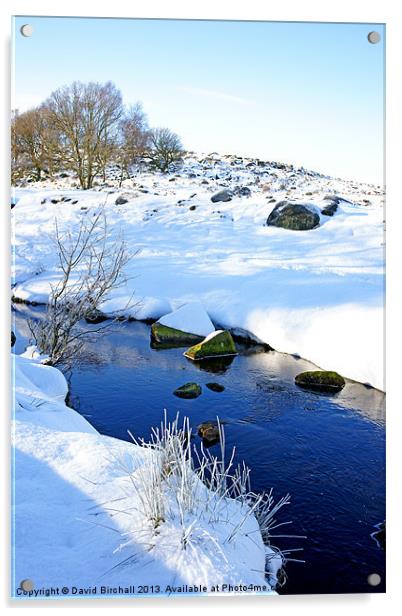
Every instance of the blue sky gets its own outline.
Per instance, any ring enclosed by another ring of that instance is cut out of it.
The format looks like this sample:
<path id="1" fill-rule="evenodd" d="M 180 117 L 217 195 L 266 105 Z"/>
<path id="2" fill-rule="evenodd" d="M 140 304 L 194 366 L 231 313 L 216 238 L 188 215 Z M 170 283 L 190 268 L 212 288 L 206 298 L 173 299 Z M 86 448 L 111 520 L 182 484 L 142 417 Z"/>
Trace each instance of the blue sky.
<path id="1" fill-rule="evenodd" d="M 15 21 L 15 72 L 14 105 L 21 111 L 40 103 L 56 88 L 74 81 L 113 81 L 122 92 L 125 104 L 142 101 L 151 126 L 167 126 L 179 134 L 186 149 L 205 152 L 233 153 L 292 163 L 340 177 L 383 183 L 383 135 L 384 25 L 259 22 L 233 22 L 18 17 Z M 26 22 L 34 25 L 34 35 L 30 38 L 21 37 L 19 27 Z M 371 30 L 379 31 L 383 39 L 376 45 L 368 44 L 367 35 Z"/>

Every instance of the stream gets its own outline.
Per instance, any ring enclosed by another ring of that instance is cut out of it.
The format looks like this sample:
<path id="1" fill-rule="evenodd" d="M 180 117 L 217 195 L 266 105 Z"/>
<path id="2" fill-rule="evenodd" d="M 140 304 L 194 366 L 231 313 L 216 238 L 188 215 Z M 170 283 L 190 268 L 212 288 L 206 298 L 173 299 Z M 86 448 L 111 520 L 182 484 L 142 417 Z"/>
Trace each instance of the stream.
<path id="1" fill-rule="evenodd" d="M 150 347 L 150 326 L 142 322 L 131 321 L 115 324 L 102 335 L 86 343 L 85 359 L 68 374 L 70 389 L 69 404 L 84 416 L 100 433 L 131 441 L 128 430 L 136 437 L 149 439 L 152 426 L 160 426 L 165 408 L 170 419 L 187 416 L 196 435 L 198 423 L 218 418 L 225 423 L 226 455 L 236 446 L 235 462 L 245 462 L 251 469 L 252 490 L 259 491 L 272 489 L 276 500 L 289 492 L 292 501 L 278 513 L 277 521 L 292 521 L 291 525 L 278 528 L 277 534 L 306 535 L 306 539 L 277 537 L 271 541 L 281 549 L 304 548 L 292 556 L 306 563 L 290 562 L 286 565 L 287 580 L 279 594 L 385 592 L 385 552 L 371 536 L 377 524 L 385 520 L 385 395 L 377 390 L 349 380 L 343 390 L 335 395 L 321 394 L 300 389 L 293 383 L 296 374 L 315 367 L 306 360 L 254 346 L 239 345 L 240 354 L 230 361 L 195 364 L 183 356 L 184 349 L 155 350 Z M 13 327 L 17 337 L 14 353 L 23 353 L 29 340 L 28 317 L 43 310 L 20 306 L 13 313 Z M 202 395 L 195 399 L 180 399 L 172 394 L 176 388 L 191 380 L 202 386 Z M 376 587 L 369 586 L 367 579 L 371 573 L 379 573 L 383 581 Z M 205 385 L 212 382 L 224 385 L 224 392 L 211 391 Z M 210 451 L 219 454 L 219 445 L 214 445 Z M 96 326 L 83 324 L 89 331 Z M 201 442 L 197 435 L 193 443 Z"/>

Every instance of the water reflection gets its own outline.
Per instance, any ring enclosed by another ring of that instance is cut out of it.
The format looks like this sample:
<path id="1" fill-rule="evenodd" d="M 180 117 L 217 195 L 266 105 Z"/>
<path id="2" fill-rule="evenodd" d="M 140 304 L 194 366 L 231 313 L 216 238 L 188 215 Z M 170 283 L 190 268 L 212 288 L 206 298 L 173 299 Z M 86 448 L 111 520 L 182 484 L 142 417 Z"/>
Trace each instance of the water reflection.
<path id="1" fill-rule="evenodd" d="M 187 361 L 191 362 L 195 366 L 200 370 L 215 374 L 224 374 L 229 368 L 237 356 L 231 356 L 221 357 L 206 359 L 199 361 L 195 361 L 190 359 L 186 357 Z"/>

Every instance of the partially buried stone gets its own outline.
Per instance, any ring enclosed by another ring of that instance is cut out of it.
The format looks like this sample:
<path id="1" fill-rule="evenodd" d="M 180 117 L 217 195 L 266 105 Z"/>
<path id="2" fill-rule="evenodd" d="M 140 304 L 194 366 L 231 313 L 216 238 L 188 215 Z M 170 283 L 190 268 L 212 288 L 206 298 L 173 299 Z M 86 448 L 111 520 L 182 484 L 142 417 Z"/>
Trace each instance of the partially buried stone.
<path id="1" fill-rule="evenodd" d="M 300 203 L 292 203 L 286 200 L 278 203 L 274 208 L 268 217 L 266 222 L 267 226 L 271 226 L 278 227 L 290 230 L 301 231 L 311 230 L 319 226 L 320 220 L 319 214 L 310 206 Z"/>

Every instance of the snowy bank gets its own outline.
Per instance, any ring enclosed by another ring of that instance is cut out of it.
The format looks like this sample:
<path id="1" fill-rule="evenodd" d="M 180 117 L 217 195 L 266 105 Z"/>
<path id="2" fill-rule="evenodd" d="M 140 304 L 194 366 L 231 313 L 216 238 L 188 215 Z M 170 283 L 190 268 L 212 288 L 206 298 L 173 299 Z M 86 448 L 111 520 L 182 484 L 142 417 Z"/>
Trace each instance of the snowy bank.
<path id="1" fill-rule="evenodd" d="M 23 356 L 13 356 L 14 377 L 13 466 L 14 543 L 13 550 L 14 560 L 12 590 L 14 596 L 22 596 L 19 587 L 22 580 L 32 579 L 36 590 L 67 587 L 68 592 L 62 596 L 71 596 L 116 594 L 115 588 L 122 587 L 122 594 L 141 594 L 140 585 L 153 586 L 153 594 L 191 591 L 189 587 L 205 587 L 207 593 L 216 585 L 256 586 L 269 594 L 273 593 L 264 576 L 267 549 L 276 568 L 281 562 L 273 551 L 265 547 L 254 515 L 248 516 L 240 532 L 233 541 L 227 538 L 244 513 L 240 504 L 231 499 L 224 499 L 225 513 L 212 523 L 205 517 L 188 512 L 181 523 L 177 505 L 177 495 L 168 490 L 164 495 L 166 502 L 166 519 L 154 531 L 144 513 L 141 497 L 141 477 L 152 477 L 154 450 L 99 434 L 81 415 L 64 404 L 68 386 L 60 371 Z M 199 501 L 213 505 L 213 494 L 194 476 Z M 44 593 L 30 596 L 44 597 Z"/>
<path id="2" fill-rule="evenodd" d="M 383 193 L 378 187 L 339 180 L 300 170 L 281 169 L 271 164 L 260 165 L 227 157 L 208 156 L 204 159 L 187 157 L 183 167 L 170 174 L 142 173 L 125 182 L 124 188 L 133 190 L 130 200 L 122 205 L 115 205 L 116 183 L 112 176 L 104 186 L 92 191 L 68 190 L 70 179 L 36 185 L 31 189 L 16 189 L 16 205 L 12 211 L 14 230 L 14 297 L 40 303 L 46 302 L 50 288 L 60 275 L 54 248 L 49 239 L 57 217 L 60 232 L 76 231 L 82 217 L 91 217 L 102 206 L 107 216 L 111 243 L 122 231 L 130 249 L 139 251 L 127 267 L 127 285 L 114 291 L 101 308 L 109 315 L 128 306 L 134 290 L 136 305 L 126 310 L 132 317 L 157 319 L 189 302 L 200 300 L 216 326 L 246 330 L 278 351 L 297 354 L 311 361 L 322 369 L 337 371 L 344 376 L 383 389 L 383 312 L 384 290 Z M 267 219 L 277 203 L 290 199 L 305 204 L 320 216 L 320 226 L 309 231 L 295 231 L 266 225 Z M 211 196 L 224 187 L 234 190 L 231 201 L 212 203 Z M 344 196 L 333 215 L 322 214 L 329 207 L 327 197 L 336 194 Z M 53 203 L 55 195 L 74 196 L 74 201 Z M 238 186 L 249 187 L 249 196 L 239 196 Z M 137 183 L 148 193 L 134 192 Z"/>

